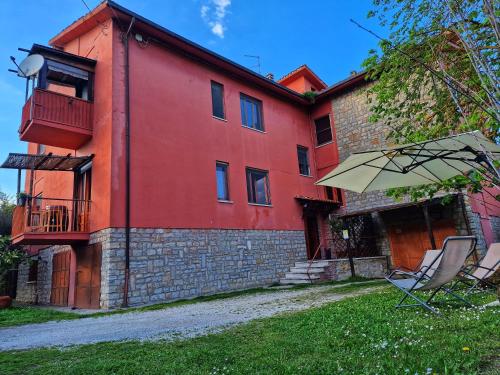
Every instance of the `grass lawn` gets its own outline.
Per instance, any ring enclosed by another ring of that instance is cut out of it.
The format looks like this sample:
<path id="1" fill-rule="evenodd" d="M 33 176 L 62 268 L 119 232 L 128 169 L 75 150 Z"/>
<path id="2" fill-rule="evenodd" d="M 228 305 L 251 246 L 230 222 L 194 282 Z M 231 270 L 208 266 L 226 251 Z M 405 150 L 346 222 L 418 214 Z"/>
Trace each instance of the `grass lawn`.
<path id="1" fill-rule="evenodd" d="M 498 374 L 500 355 L 500 308 L 464 308 L 457 305 L 440 308 L 446 318 L 439 318 L 420 309 L 393 309 L 401 294 L 391 288 L 379 292 L 348 299 L 318 308 L 255 321 L 217 334 L 176 342 L 143 342 L 105 343 L 62 349 L 48 349 L 0 353 L 0 369 L 2 374 L 248 374 L 487 374 Z M 494 300 L 495 297 L 473 296 L 476 303 Z"/>
<path id="2" fill-rule="evenodd" d="M 240 291 L 222 293 L 190 299 L 179 300 L 171 302 L 160 303 L 146 306 L 100 312 L 89 314 L 80 314 L 68 312 L 64 312 L 52 309 L 39 307 L 22 306 L 5 309 L 0 309 L 0 328 L 4 327 L 13 326 L 36 323 L 43 323 L 48 321 L 74 319 L 78 319 L 88 317 L 94 317 L 106 315 L 127 313 L 134 311 L 149 311 L 162 309 L 200 302 L 221 299 L 225 299 L 233 297 L 258 293 L 271 293 L 281 290 L 276 288 L 256 288 Z M 360 287 L 355 282 L 365 282 L 370 280 L 359 277 L 352 279 L 353 278 L 343 281 L 335 281 L 319 284 L 322 285 L 343 285 L 347 283 L 354 283 L 352 287 L 348 286 L 344 288 L 351 288 L 355 289 Z M 287 290 L 295 290 L 313 287 L 318 285 L 299 285 Z"/>

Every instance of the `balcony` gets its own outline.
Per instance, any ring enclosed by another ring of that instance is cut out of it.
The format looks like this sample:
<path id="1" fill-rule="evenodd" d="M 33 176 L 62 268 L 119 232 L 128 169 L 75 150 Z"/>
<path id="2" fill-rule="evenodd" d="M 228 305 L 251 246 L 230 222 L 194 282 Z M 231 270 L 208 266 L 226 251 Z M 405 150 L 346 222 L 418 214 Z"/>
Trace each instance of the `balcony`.
<path id="1" fill-rule="evenodd" d="M 53 198 L 28 198 L 26 204 L 16 206 L 13 213 L 13 218 L 11 238 L 13 244 L 22 245 L 72 245 L 89 241 L 89 223 L 90 201 L 80 200 L 72 200 Z"/>
<path id="2" fill-rule="evenodd" d="M 91 139 L 92 135 L 93 113 L 93 103 L 89 101 L 55 92 L 38 88 L 33 91 L 32 96 L 28 99 L 23 108 L 21 125 L 19 131 L 21 140 L 41 144 L 54 146 L 76 150 Z"/>

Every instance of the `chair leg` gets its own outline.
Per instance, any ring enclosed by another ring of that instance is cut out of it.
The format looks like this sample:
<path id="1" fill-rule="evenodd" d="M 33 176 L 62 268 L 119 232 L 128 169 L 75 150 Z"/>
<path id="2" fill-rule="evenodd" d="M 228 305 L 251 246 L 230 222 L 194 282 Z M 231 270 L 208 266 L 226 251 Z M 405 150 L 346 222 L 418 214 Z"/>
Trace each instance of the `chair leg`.
<path id="1" fill-rule="evenodd" d="M 403 305 L 401 304 L 407 297 L 411 297 L 419 303 L 415 305 L 419 307 L 419 305 L 424 307 L 430 311 L 438 315 L 442 315 L 440 313 L 432 307 L 426 302 L 417 297 L 406 290 L 398 287 L 398 289 L 399 289 L 405 293 L 405 297 L 396 306 L 396 308 L 403 307 L 412 306 L 416 306 L 414 305 Z"/>
<path id="2" fill-rule="evenodd" d="M 430 302 L 434 297 L 441 289 L 443 287 L 438 287 L 440 288 L 435 289 L 432 293 L 430 297 L 427 299 L 426 303 L 430 303 Z"/>

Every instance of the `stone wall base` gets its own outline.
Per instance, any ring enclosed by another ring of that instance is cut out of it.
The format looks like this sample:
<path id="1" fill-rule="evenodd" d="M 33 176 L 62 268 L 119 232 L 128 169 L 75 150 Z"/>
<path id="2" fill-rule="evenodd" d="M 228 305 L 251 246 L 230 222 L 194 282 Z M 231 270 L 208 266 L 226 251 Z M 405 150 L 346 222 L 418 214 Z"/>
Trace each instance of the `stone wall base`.
<path id="1" fill-rule="evenodd" d="M 133 305 L 146 304 L 263 286 L 275 283 L 298 261 L 306 260 L 306 247 L 304 231 L 256 230 L 178 229 L 145 229 L 133 228 L 131 232 L 129 303 Z M 122 247 L 124 232 L 120 229 L 112 229 L 110 249 L 103 248 L 103 284 L 101 288 L 102 307 L 108 308 L 119 306 L 123 297 L 115 290 L 123 278 Z M 112 283 L 111 287 L 105 283 Z"/>
<path id="2" fill-rule="evenodd" d="M 388 258 L 385 256 L 378 256 L 374 257 L 353 258 L 354 264 L 355 275 L 360 277 L 371 278 L 382 278 L 388 273 Z M 325 270 L 324 280 L 345 280 L 351 277 L 351 272 L 349 259 L 334 259 L 326 261 L 330 264 Z"/>
<path id="3" fill-rule="evenodd" d="M 28 282 L 29 270 L 30 267 L 28 262 L 25 262 L 19 265 L 16 301 L 32 304 L 36 303 L 44 305 L 50 304 L 50 300 L 52 281 L 52 259 L 54 254 L 64 251 L 70 250 L 71 246 L 52 246 L 39 251 L 38 255 L 32 257 L 31 260 L 38 260 L 38 264 L 37 281 L 33 282 Z"/>
<path id="4" fill-rule="evenodd" d="M 132 228 L 130 235 L 130 277 L 128 299 L 130 305 L 140 305 L 263 286 L 275 283 L 298 261 L 306 260 L 306 247 L 304 231 L 250 230 L 155 229 Z M 125 232 L 123 228 L 109 228 L 91 234 L 89 244 L 102 243 L 101 287 L 100 304 L 101 308 L 110 308 L 119 307 L 123 300 L 125 264 Z M 53 246 L 39 251 L 38 282 L 28 283 L 29 264 L 20 265 L 18 281 L 18 301 L 30 303 L 49 304 L 51 291 L 52 259 L 55 253 L 72 249 L 68 246 Z"/>

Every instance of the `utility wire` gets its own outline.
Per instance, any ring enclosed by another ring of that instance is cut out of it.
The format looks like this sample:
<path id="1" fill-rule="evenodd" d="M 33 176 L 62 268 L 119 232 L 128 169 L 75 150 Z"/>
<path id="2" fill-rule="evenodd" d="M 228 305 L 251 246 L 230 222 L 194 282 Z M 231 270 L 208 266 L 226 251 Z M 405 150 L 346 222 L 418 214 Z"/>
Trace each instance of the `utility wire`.
<path id="1" fill-rule="evenodd" d="M 90 8 L 85 1 L 86 0 L 81 0 L 82 2 L 89 12 L 91 12 L 91 9 Z"/>

